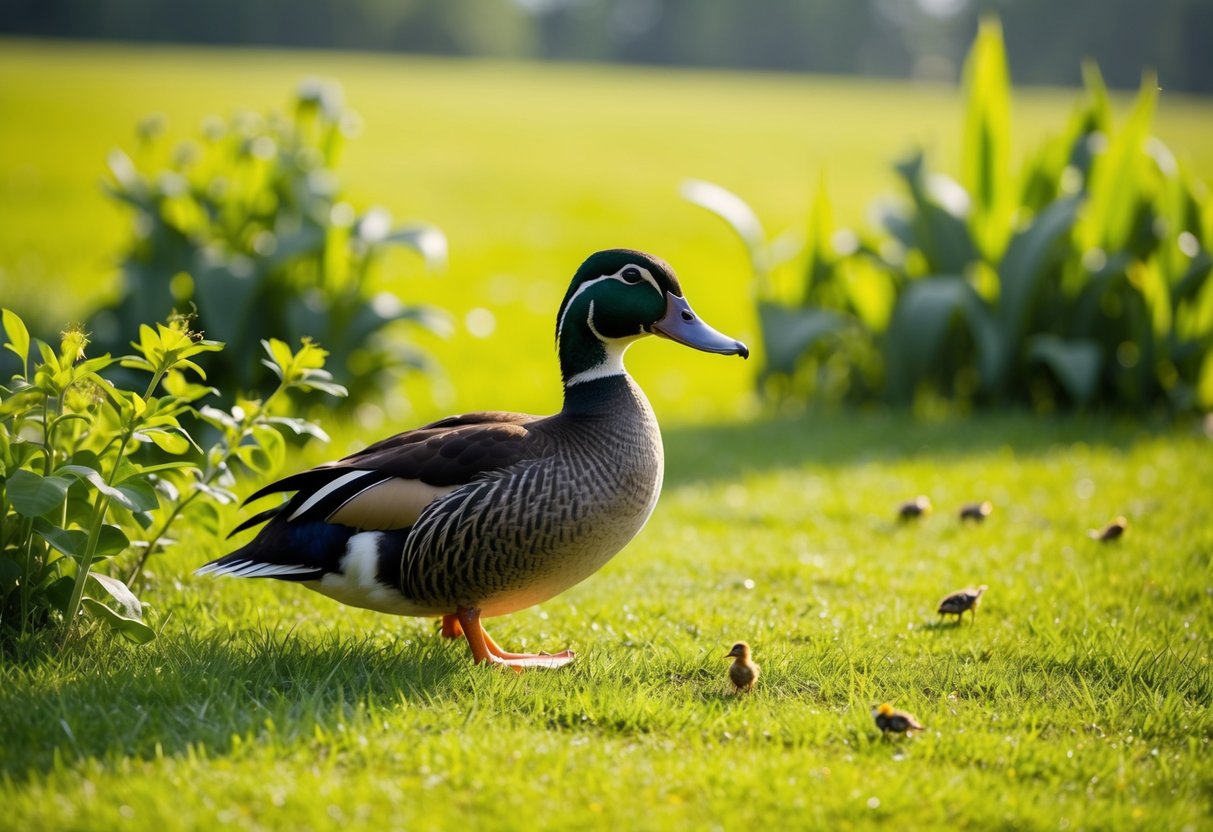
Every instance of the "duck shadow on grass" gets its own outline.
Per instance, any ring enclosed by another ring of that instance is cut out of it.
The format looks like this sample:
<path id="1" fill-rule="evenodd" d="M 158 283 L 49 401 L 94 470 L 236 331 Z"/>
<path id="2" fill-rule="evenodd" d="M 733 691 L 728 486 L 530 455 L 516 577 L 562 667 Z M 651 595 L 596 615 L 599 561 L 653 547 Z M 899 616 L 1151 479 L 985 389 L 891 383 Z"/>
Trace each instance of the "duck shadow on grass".
<path id="1" fill-rule="evenodd" d="M 1102 417 L 1053 418 L 1013 412 L 935 422 L 917 421 L 906 412 L 885 411 L 881 412 L 767 417 L 752 421 L 699 425 L 673 425 L 662 428 L 666 454 L 667 484 L 677 486 L 699 481 L 730 479 L 743 472 L 758 472 L 793 468 L 808 464 L 835 467 L 927 456 L 938 459 L 960 458 L 1009 450 L 1017 456 L 1038 457 L 1078 443 L 1124 450 L 1164 429 Z"/>
<path id="2" fill-rule="evenodd" d="M 399 640 L 331 635 L 303 636 L 278 630 L 252 630 L 232 634 L 222 630 L 202 636 L 189 632 L 162 635 L 153 648 L 113 651 L 113 662 L 102 669 L 89 659 L 59 659 L 29 670 L 30 678 L 0 690 L 0 773 L 19 781 L 55 768 L 57 757 L 70 759 L 123 757 L 143 759 L 184 754 L 199 748 L 212 755 L 226 755 L 243 739 L 269 731 L 294 737 L 341 729 L 361 712 L 387 711 L 440 701 L 454 695 L 451 679 L 468 666 L 466 646 L 423 631 L 404 633 Z M 80 664 L 78 673 L 54 665 Z"/>

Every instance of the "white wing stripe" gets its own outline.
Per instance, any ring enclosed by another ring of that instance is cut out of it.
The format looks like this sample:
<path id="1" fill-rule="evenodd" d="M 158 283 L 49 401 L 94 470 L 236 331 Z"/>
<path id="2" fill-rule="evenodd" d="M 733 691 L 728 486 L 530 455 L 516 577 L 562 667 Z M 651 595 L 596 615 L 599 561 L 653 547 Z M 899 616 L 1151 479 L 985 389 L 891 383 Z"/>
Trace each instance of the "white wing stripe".
<path id="1" fill-rule="evenodd" d="M 212 575 L 250 578 L 315 573 L 317 568 L 298 564 L 268 564 L 251 561 L 238 561 L 226 564 L 208 564 L 195 571 L 194 575 Z"/>
<path id="2" fill-rule="evenodd" d="M 297 509 L 288 517 L 288 522 L 293 521 L 328 496 L 345 485 L 364 477 L 377 475 L 375 471 L 352 471 L 328 483 L 314 493 Z"/>

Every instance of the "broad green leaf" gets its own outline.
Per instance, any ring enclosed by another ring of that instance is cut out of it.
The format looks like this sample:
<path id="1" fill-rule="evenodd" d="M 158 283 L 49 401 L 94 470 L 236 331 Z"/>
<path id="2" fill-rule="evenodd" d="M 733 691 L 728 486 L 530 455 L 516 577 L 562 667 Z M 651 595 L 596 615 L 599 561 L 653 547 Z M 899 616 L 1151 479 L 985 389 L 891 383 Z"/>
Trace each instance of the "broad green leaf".
<path id="1" fill-rule="evenodd" d="M 132 643 L 141 645 L 152 641 L 155 637 L 155 631 L 140 621 L 122 615 L 100 602 L 92 598 L 84 597 L 82 601 L 82 607 L 94 617 L 108 625 L 112 631 L 117 632 Z"/>
<path id="2" fill-rule="evenodd" d="M 92 570 L 88 576 L 110 595 L 113 599 L 119 603 L 127 617 L 137 620 L 142 620 L 143 614 L 142 604 L 125 583 L 118 579 Z"/>
<path id="3" fill-rule="evenodd" d="M 298 435 L 310 435 L 326 443 L 330 441 L 328 434 L 318 425 L 303 418 L 285 417 L 275 417 L 268 418 L 269 423 L 286 427 Z"/>
<path id="4" fill-rule="evenodd" d="M 771 302 L 759 302 L 758 315 L 763 338 L 765 357 L 765 370 L 770 373 L 793 374 L 800 357 L 820 339 L 840 330 L 846 325 L 846 321 L 837 313 L 822 309 L 794 308 Z"/>
<path id="5" fill-rule="evenodd" d="M 288 344 L 276 338 L 272 338 L 261 342 L 264 349 L 269 356 L 269 361 L 262 361 L 273 370 L 284 380 L 289 379 L 292 375 L 294 367 L 294 356 Z"/>
<path id="6" fill-rule="evenodd" d="M 22 469 L 13 472 L 5 484 L 5 490 L 8 501 L 20 515 L 31 518 L 38 517 L 62 506 L 66 499 L 68 490 L 72 483 L 70 478 L 55 475 L 44 477 L 27 470 Z"/>
<path id="7" fill-rule="evenodd" d="M 136 476 L 123 480 L 116 488 L 123 496 L 122 504 L 134 512 L 141 513 L 152 511 L 159 507 L 159 502 L 153 487 L 143 476 Z"/>
<path id="8" fill-rule="evenodd" d="M 190 450 L 191 445 L 190 441 L 179 433 L 164 429 L 145 429 L 136 434 L 149 440 L 162 450 L 173 455 L 178 455 L 186 453 Z"/>
<path id="9" fill-rule="evenodd" d="M 964 66 L 964 83 L 967 94 L 964 137 L 962 152 L 963 183 L 974 201 L 970 224 L 975 241 L 988 260 L 993 261 L 1001 255 L 1009 232 L 1014 205 L 1014 186 L 1010 171 L 1010 85 L 1001 27 L 996 17 L 986 17 L 981 22 L 977 37 Z"/>
<path id="10" fill-rule="evenodd" d="M 1142 180 L 1147 157 L 1145 150 L 1158 94 L 1157 77 L 1152 73 L 1145 73 L 1133 108 L 1126 123 L 1111 139 L 1106 150 L 1094 160 L 1090 176 L 1089 199 L 1080 238 L 1083 249 L 1098 247 L 1110 252 L 1119 252 L 1130 242 L 1138 201 L 1141 197 L 1144 184 Z"/>
<path id="11" fill-rule="evenodd" d="M 887 366 L 889 392 L 894 401 L 904 404 L 911 399 L 919 378 L 925 377 L 939 356 L 954 321 L 960 320 L 966 326 L 978 346 L 980 366 L 993 365 L 1000 359 L 1003 346 L 992 318 L 984 303 L 967 280 L 956 274 L 912 280 L 900 297 L 885 337 L 884 353 Z"/>
<path id="12" fill-rule="evenodd" d="M 827 190 L 824 172 L 819 179 L 818 187 L 810 207 L 804 259 L 802 297 L 802 304 L 806 306 L 823 304 L 827 299 L 824 292 L 825 285 L 835 273 L 834 262 L 836 258 L 832 246 L 834 231 L 833 209 Z"/>
<path id="13" fill-rule="evenodd" d="M 88 536 L 85 531 L 78 529 L 62 529 L 41 518 L 34 526 L 34 531 L 44 540 L 57 551 L 65 555 L 79 560 L 83 558 L 86 549 Z"/>
<path id="14" fill-rule="evenodd" d="M 999 389 L 1004 383 L 1010 362 L 1020 351 L 1020 345 L 1029 325 L 1031 305 L 1055 260 L 1061 242 L 1073 228 L 1081 204 L 1079 197 L 1067 197 L 1055 201 L 1039 214 L 1030 226 L 1014 235 L 999 266 L 1000 290 L 998 305 L 998 318 L 1004 349 L 998 360 L 983 372 L 992 388 Z"/>
<path id="15" fill-rule="evenodd" d="M 920 151 L 894 166 L 906 184 L 914 204 L 909 218 L 909 248 L 917 248 L 926 259 L 928 274 L 963 274 L 977 254 L 965 218 L 968 211 L 966 191 L 954 182 L 938 175 L 929 176 L 925 170 L 923 155 Z"/>
<path id="16" fill-rule="evenodd" d="M 726 222 L 738 236 L 747 250 L 759 293 L 764 295 L 769 289 L 767 283 L 769 267 L 765 253 L 767 235 L 759 219 L 750 206 L 737 195 L 718 185 L 701 180 L 689 179 L 683 182 L 680 191 L 683 198 L 715 214 Z"/>
<path id="17" fill-rule="evenodd" d="M 1102 352 L 1098 342 L 1087 339 L 1077 339 L 1065 340 L 1053 335 L 1037 335 L 1029 341 L 1028 354 L 1030 359 L 1041 362 L 1050 368 L 1068 395 L 1079 405 L 1084 405 L 1092 400 L 1098 384 L 1103 361 Z"/>
<path id="18" fill-rule="evenodd" d="M 128 537 L 120 527 L 108 523 L 102 525 L 98 539 L 95 557 L 112 557 L 126 550 L 130 544 Z"/>
<path id="19" fill-rule="evenodd" d="M 406 246 L 418 252 L 423 258 L 427 269 L 434 271 L 443 269 L 447 266 L 448 252 L 448 243 L 446 237 L 441 230 L 434 226 L 422 223 L 412 223 L 394 230 L 382 242 Z"/>
<path id="20" fill-rule="evenodd" d="M 1196 388 L 1197 405 L 1206 413 L 1213 410 L 1213 350 L 1206 353 L 1202 363 Z"/>
<path id="21" fill-rule="evenodd" d="M 24 574 L 24 570 L 16 561 L 2 555 L 0 555 L 0 598 L 2 598 L 14 587 Z"/>
<path id="22" fill-rule="evenodd" d="M 4 347 L 17 355 L 21 362 L 21 374 L 25 375 L 30 349 L 31 341 L 28 330 L 20 317 L 14 312 L 5 307 L 0 314 L 8 340 Z"/>
<path id="23" fill-rule="evenodd" d="M 1151 258 L 1148 262 L 1135 261 L 1130 265 L 1129 274 L 1130 283 L 1136 287 L 1141 294 L 1148 310 L 1152 336 L 1156 340 L 1160 340 L 1170 333 L 1172 323 L 1170 291 L 1161 272 L 1156 258 Z"/>
<path id="24" fill-rule="evenodd" d="M 253 426 L 252 433 L 253 441 L 257 443 L 263 450 L 269 461 L 267 473 L 274 473 L 280 469 L 285 459 L 286 445 L 280 432 L 270 425 L 261 424 Z"/>
<path id="25" fill-rule="evenodd" d="M 139 513 L 150 511 L 159 506 L 152 486 L 138 476 L 128 478 L 116 486 L 110 485 L 100 473 L 94 469 L 79 465 L 64 465 L 59 468 L 57 473 L 68 473 L 87 481 L 117 504 L 133 512 Z"/>

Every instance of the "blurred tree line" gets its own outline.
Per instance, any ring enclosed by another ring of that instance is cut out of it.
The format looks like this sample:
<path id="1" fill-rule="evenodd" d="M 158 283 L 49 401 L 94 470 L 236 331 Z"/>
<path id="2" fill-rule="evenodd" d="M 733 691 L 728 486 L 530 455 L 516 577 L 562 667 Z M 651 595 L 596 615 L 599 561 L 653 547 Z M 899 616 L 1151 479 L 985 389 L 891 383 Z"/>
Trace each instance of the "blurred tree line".
<path id="1" fill-rule="evenodd" d="M 1018 83 L 1077 85 L 1081 58 L 1096 58 L 1111 87 L 1134 87 L 1146 67 L 1155 68 L 1164 89 L 1213 92 L 1213 0 L 753 0 L 315 0 L 198 0 L 173 4 L 160 0 L 6 0 L 0 7 L 0 33 L 76 38 L 311 47 L 669 65 L 749 68 L 953 80 L 983 12 L 997 12 L 1004 24 L 1011 70 Z"/>

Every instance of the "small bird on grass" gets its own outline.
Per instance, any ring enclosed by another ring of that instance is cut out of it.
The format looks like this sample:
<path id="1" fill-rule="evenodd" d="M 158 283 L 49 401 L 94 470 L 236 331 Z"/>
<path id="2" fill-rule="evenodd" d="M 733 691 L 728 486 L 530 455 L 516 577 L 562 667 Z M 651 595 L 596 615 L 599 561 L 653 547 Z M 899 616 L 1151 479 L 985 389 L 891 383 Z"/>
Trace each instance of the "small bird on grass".
<path id="1" fill-rule="evenodd" d="M 1103 542 L 1109 542 L 1121 538 L 1126 531 L 1128 526 L 1127 519 L 1123 516 L 1118 516 L 1102 529 L 1093 529 L 1088 532 L 1090 538 Z"/>
<path id="2" fill-rule="evenodd" d="M 917 519 L 927 514 L 932 510 L 932 505 L 928 497 L 924 495 L 920 495 L 913 500 L 902 503 L 899 508 L 898 512 L 899 520 L 906 521 Z"/>
<path id="3" fill-rule="evenodd" d="M 748 692 L 753 690 L 759 677 L 761 667 L 751 660 L 751 649 L 747 642 L 737 642 L 724 658 L 734 658 L 733 662 L 729 669 L 729 678 L 737 692 Z"/>
<path id="4" fill-rule="evenodd" d="M 974 622 L 981 595 L 989 588 L 984 584 L 974 588 L 966 588 L 953 592 L 944 598 L 940 603 L 938 611 L 941 617 L 945 615 L 953 614 L 957 616 L 957 624 L 959 624 L 965 612 L 971 611 Z"/>
<path id="5" fill-rule="evenodd" d="M 915 717 L 907 712 L 895 709 L 890 703 L 884 703 L 872 710 L 872 715 L 878 728 L 886 735 L 890 732 L 901 734 L 907 734 L 913 731 L 925 730 Z"/>
<path id="6" fill-rule="evenodd" d="M 979 503 L 978 502 L 968 503 L 962 506 L 959 512 L 959 518 L 962 522 L 967 521 L 971 521 L 979 523 L 983 522 L 993 512 L 993 506 L 991 501 L 987 500 Z"/>

